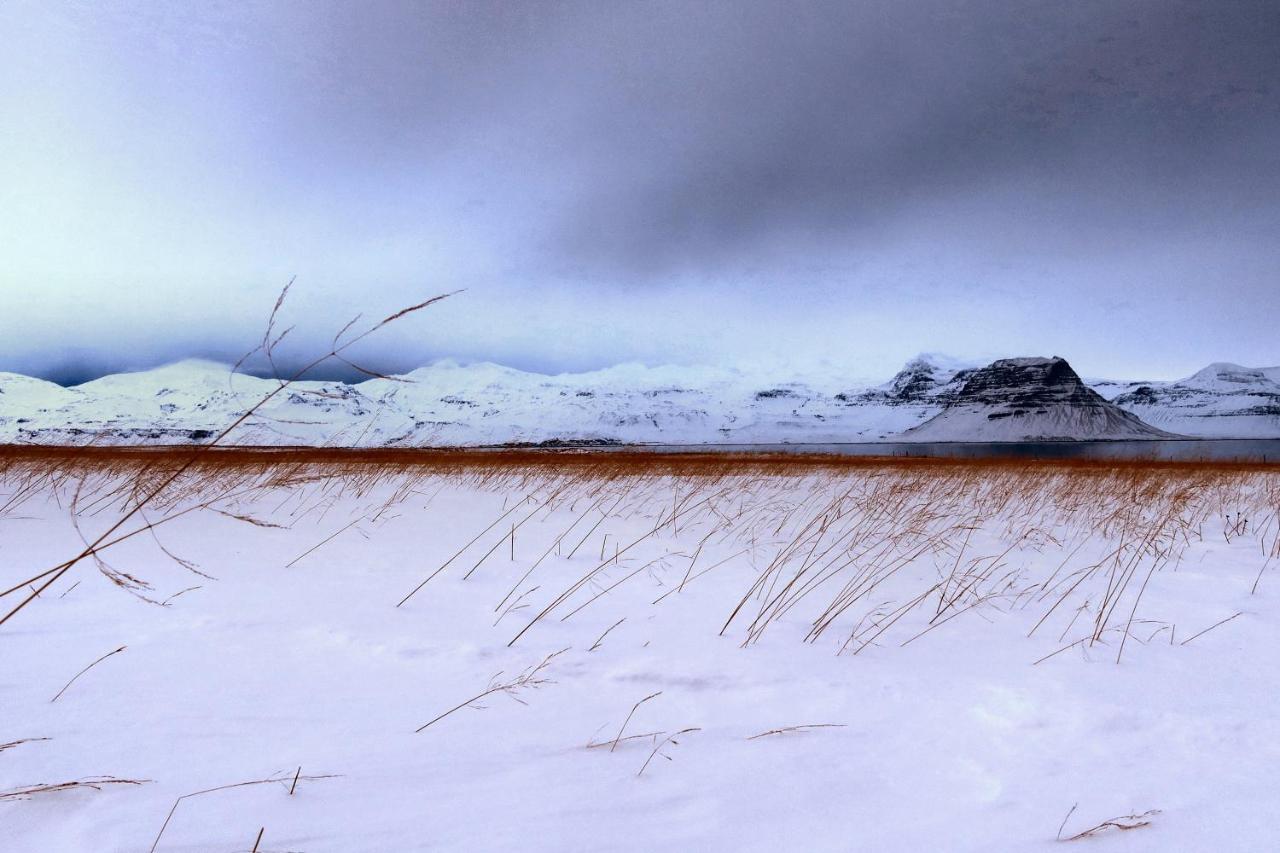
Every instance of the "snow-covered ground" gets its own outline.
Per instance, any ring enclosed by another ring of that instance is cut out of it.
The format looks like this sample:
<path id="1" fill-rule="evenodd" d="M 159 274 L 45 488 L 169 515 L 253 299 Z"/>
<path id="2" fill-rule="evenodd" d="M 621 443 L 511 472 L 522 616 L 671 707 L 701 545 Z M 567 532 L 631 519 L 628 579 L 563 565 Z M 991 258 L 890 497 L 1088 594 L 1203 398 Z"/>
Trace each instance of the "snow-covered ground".
<path id="1" fill-rule="evenodd" d="M 200 475 L 200 491 L 149 505 L 144 517 L 158 526 L 75 566 L 0 628 L 0 745 L 0 774 L 0 847 L 7 851 L 140 851 L 224 851 L 276 851 L 541 850 L 1044 850 L 1115 817 L 1147 814 L 1148 827 L 1103 830 L 1074 844 L 1105 850 L 1274 850 L 1274 795 L 1280 787 L 1280 476 L 1275 473 L 952 465 L 866 466 L 785 473 L 749 467 L 722 477 L 593 473 L 578 469 L 349 478 L 304 476 L 260 486 Z M 11 468 L 0 490 L 4 588 L 71 557 L 120 518 L 119 478 L 34 480 Z M 143 782 L 18 795 L 15 790 L 104 777 Z M 466 707 L 467 699 L 524 676 L 526 685 Z M 1 599 L 6 610 L 30 592 L 26 585 Z M 276 782 L 188 794 L 268 778 Z"/>

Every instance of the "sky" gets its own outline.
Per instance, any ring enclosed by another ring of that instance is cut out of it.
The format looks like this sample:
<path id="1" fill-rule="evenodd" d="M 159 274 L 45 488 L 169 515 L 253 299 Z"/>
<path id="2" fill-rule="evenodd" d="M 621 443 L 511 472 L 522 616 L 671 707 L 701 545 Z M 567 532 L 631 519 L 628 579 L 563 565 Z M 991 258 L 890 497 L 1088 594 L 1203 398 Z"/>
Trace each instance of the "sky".
<path id="1" fill-rule="evenodd" d="M 374 319 L 438 293 L 462 291 L 362 342 L 355 356 L 376 371 L 404 371 L 442 357 L 493 361 L 540 372 L 580 371 L 630 361 L 833 372 L 884 379 L 922 350 L 970 359 L 1061 354 L 1086 376 L 1175 379 L 1214 361 L 1280 364 L 1280 4 L 1272 0 L 1054 0 L 843 0 L 839 2 L 303 2 L 77 2 L 6 0 L 0 17 L 0 368 L 70 382 L 193 356 L 233 361 L 258 341 L 280 288 L 295 279 L 281 321 L 296 327 L 280 350 L 287 365 L 325 351 L 333 334 L 357 312 Z"/>

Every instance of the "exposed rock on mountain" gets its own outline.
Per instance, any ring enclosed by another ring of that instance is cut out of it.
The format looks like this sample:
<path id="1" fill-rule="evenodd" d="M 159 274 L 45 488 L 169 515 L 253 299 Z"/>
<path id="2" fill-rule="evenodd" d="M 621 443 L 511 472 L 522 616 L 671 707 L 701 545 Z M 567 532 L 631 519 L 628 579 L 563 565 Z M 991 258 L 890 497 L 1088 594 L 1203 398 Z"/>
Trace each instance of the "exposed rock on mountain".
<path id="1" fill-rule="evenodd" d="M 1197 435 L 1221 437 L 1251 437 L 1261 435 L 1280 435 L 1280 367 L 1250 368 L 1231 363 L 1219 362 L 1210 365 L 1189 377 L 1170 383 L 1152 383 L 1140 384 L 1114 397 L 1113 402 L 1156 426 Z"/>
<path id="2" fill-rule="evenodd" d="M 1171 434 L 1148 425 L 1134 415 L 1109 402 L 1086 385 L 1063 358 L 1005 358 L 968 374 L 962 387 L 939 414 L 902 435 L 905 441 L 1005 441 L 1168 438 Z"/>
<path id="3" fill-rule="evenodd" d="M 892 405 L 917 404 L 921 403 L 943 405 L 953 399 L 975 368 L 935 354 L 922 354 L 908 362 L 901 371 L 888 382 L 861 396 L 865 400 L 879 399 Z"/>

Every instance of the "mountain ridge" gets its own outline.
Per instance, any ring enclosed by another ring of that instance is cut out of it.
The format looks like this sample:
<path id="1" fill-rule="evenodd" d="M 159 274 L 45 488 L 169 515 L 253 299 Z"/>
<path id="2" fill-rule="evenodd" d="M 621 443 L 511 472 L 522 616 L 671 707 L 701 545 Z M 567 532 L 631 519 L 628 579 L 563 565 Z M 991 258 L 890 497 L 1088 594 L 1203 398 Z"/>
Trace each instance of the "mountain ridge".
<path id="1" fill-rule="evenodd" d="M 263 407 L 231 440 L 243 444 L 479 445 L 557 441 L 601 441 L 631 443 L 814 443 L 890 440 L 942 413 L 983 365 L 926 352 L 910 360 L 893 377 L 880 383 L 843 381 L 837 372 L 795 377 L 779 369 L 764 377 L 732 368 L 627 363 L 583 373 L 540 374 L 489 362 L 465 363 L 446 358 L 396 377 L 347 382 L 300 380 Z M 86 441 L 177 443 L 208 440 L 277 386 L 276 380 L 231 372 L 230 366 L 202 359 L 188 359 L 148 370 L 114 374 L 69 387 L 13 373 L 0 373 L 0 442 L 79 443 Z M 1217 361 L 1185 379 L 1166 383 L 1094 380 L 1081 386 L 1100 389 L 1099 398 L 1167 433 L 1220 437 L 1280 437 L 1280 368 L 1249 368 Z"/>

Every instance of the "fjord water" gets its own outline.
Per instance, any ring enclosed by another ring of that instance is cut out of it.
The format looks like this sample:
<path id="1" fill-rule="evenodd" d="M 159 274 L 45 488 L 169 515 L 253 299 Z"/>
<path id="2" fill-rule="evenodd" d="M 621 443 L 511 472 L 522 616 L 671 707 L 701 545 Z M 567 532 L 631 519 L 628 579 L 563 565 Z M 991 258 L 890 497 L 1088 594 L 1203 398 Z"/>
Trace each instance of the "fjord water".
<path id="1" fill-rule="evenodd" d="M 1209 439 L 1062 441 L 1035 442 L 902 442 L 749 444 L 645 445 L 649 449 L 666 452 L 718 450 L 728 452 L 780 452 L 817 453 L 859 456 L 925 457 L 977 459 L 987 458 L 1180 461 L 1185 462 L 1266 462 L 1280 464 L 1280 438 L 1265 439 Z"/>

